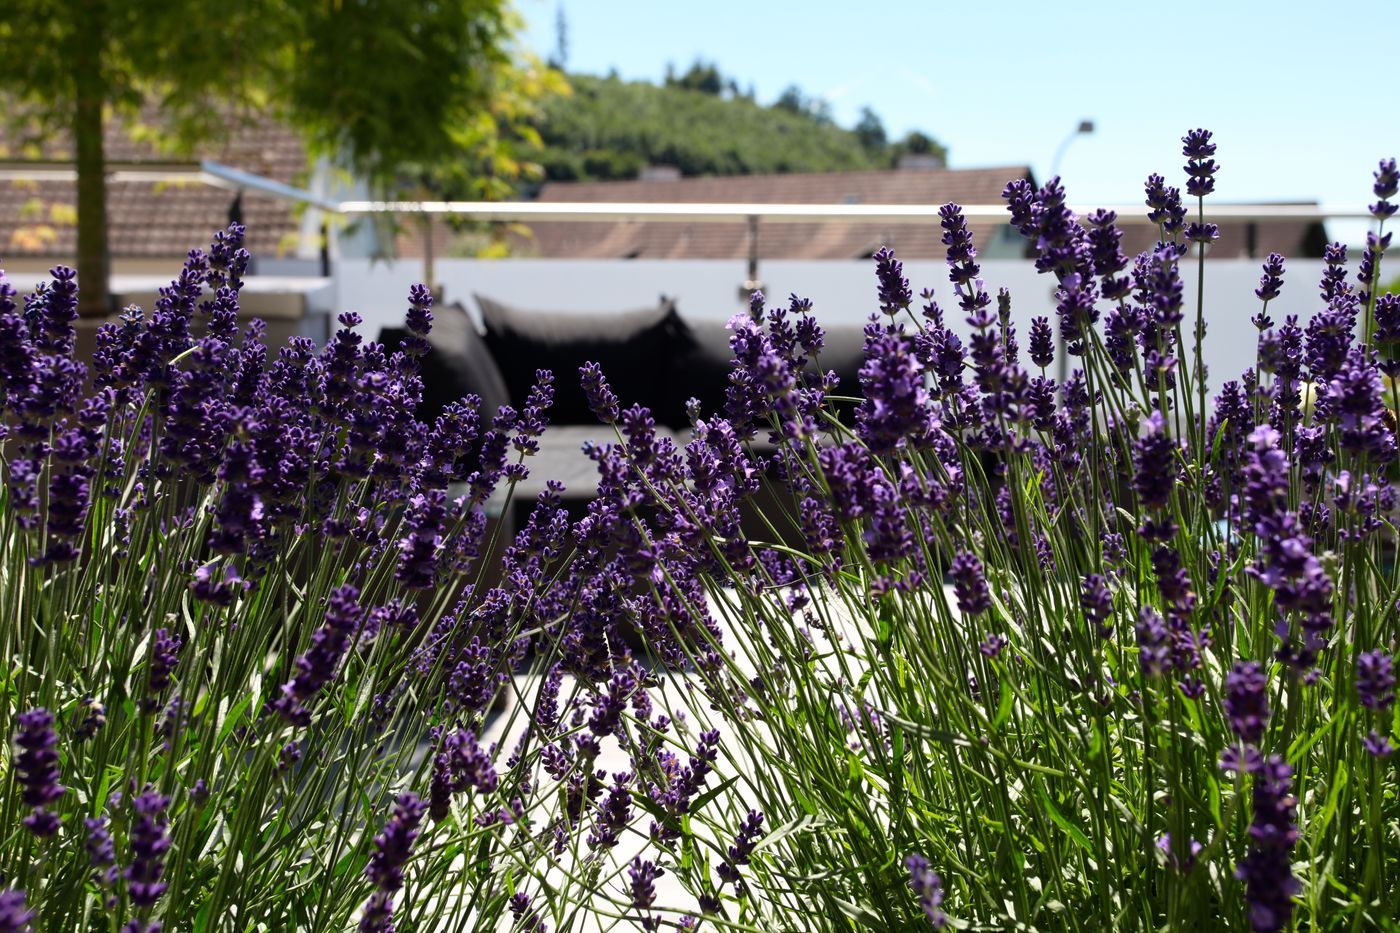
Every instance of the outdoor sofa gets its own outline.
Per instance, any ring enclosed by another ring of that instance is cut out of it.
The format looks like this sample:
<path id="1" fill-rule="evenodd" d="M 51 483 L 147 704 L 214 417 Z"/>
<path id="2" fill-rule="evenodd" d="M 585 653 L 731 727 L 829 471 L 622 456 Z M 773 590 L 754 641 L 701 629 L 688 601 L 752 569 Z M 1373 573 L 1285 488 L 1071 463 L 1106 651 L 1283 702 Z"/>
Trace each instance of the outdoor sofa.
<path id="1" fill-rule="evenodd" d="M 435 309 L 429 351 L 421 361 L 425 395 L 418 416 L 430 421 L 448 404 L 469 393 L 481 398 L 483 423 L 504 403 L 521 408 L 540 368 L 555 374 L 554 401 L 540 453 L 531 460 L 531 478 L 516 489 L 518 500 L 527 501 L 552 478 L 566 484 L 566 499 L 590 499 L 597 479 L 595 465 L 581 452 L 585 441 L 614 441 L 611 427 L 598 423 L 580 386 L 578 370 L 585 362 L 598 362 L 623 407 L 638 404 L 649 408 L 660 432 L 668 431 L 683 445 L 689 433 L 688 399 L 697 398 L 704 416 L 722 411 L 729 380 L 731 353 L 726 321 L 718 316 L 684 318 L 672 299 L 663 298 L 653 307 L 613 312 L 575 312 L 520 309 L 478 294 L 479 323 L 462 303 L 440 303 Z M 863 342 L 861 325 L 825 325 L 825 346 L 820 359 L 821 370 L 835 370 L 839 379 L 838 394 L 858 395 Z M 407 333 L 400 327 L 383 329 L 379 339 L 391 350 L 400 345 Z"/>

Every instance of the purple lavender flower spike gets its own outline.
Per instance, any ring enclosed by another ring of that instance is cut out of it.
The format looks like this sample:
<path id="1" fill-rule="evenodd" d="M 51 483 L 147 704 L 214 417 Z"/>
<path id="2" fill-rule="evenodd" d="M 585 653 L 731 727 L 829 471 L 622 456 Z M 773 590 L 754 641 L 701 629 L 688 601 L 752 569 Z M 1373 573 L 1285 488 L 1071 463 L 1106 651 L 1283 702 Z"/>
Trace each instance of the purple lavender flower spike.
<path id="1" fill-rule="evenodd" d="M 349 413 L 345 410 L 354 397 L 357 372 L 363 339 L 354 329 L 362 322 L 361 316 L 353 312 L 342 312 L 336 319 L 342 325 L 323 349 L 321 355 L 325 380 L 323 392 L 323 404 L 327 415 L 338 422 L 349 424 Z"/>
<path id="2" fill-rule="evenodd" d="M 402 350 L 411 356 L 421 356 L 428 352 L 429 346 L 426 338 L 431 329 L 433 317 L 431 310 L 433 303 L 433 297 L 428 287 L 421 283 L 415 283 L 410 287 L 409 298 L 409 307 L 406 314 L 405 323 L 410 335 L 403 341 Z"/>
<path id="3" fill-rule="evenodd" d="M 763 833 L 764 814 L 756 810 L 749 810 L 741 824 L 733 844 L 728 847 L 726 860 L 721 863 L 718 869 L 720 878 L 735 885 L 737 892 L 743 894 L 742 879 L 739 867 L 750 863 L 753 851 Z"/>
<path id="4" fill-rule="evenodd" d="M 197 568 L 189 585 L 190 592 L 199 600 L 226 607 L 232 605 L 239 593 L 249 588 L 251 584 L 244 581 L 232 563 L 222 564 L 216 561 Z"/>
<path id="5" fill-rule="evenodd" d="M 105 887 L 109 887 L 115 883 L 117 876 L 115 846 L 111 835 L 107 818 L 103 816 L 84 819 L 86 834 L 84 845 L 95 880 Z"/>
<path id="6" fill-rule="evenodd" d="M 913 300 L 913 294 L 908 281 L 903 275 L 902 266 L 890 249 L 882 248 L 873 255 L 877 266 L 878 295 L 882 312 L 892 316 L 897 315 L 900 311 L 908 309 Z"/>
<path id="7" fill-rule="evenodd" d="M 981 266 L 976 262 L 977 251 L 973 242 L 973 238 L 960 205 L 952 202 L 939 207 L 940 225 L 944 231 L 941 240 L 947 249 L 946 260 L 950 270 L 950 279 L 956 286 L 965 286 L 976 281 Z"/>
<path id="8" fill-rule="evenodd" d="M 1393 233 L 1378 234 L 1374 229 L 1366 233 L 1366 243 L 1361 260 L 1357 267 L 1357 278 L 1361 287 L 1356 293 L 1356 298 L 1360 305 L 1366 305 L 1371 302 L 1373 293 L 1379 284 L 1376 279 L 1381 257 L 1389 248 Z"/>
<path id="9" fill-rule="evenodd" d="M 1380 160 L 1378 170 L 1374 173 L 1375 181 L 1373 191 L 1378 200 L 1375 204 L 1370 205 L 1369 210 L 1378 220 L 1384 220 L 1394 215 L 1399 206 L 1389 200 L 1395 197 L 1400 187 L 1400 169 L 1395 158 Z"/>
<path id="10" fill-rule="evenodd" d="M 1113 597 L 1105 578 L 1097 573 L 1084 576 L 1081 589 L 1080 604 L 1086 619 L 1094 626 L 1099 637 L 1106 638 L 1112 634 L 1112 626 L 1108 623 L 1113 611 Z"/>
<path id="11" fill-rule="evenodd" d="M 383 831 L 375 839 L 375 853 L 366 869 L 366 875 L 379 889 L 392 892 L 399 890 L 403 883 L 403 869 L 410 855 L 426 807 L 417 796 L 411 793 L 404 793 L 396 799 L 393 812 Z"/>
<path id="12" fill-rule="evenodd" d="M 1182 230 L 1187 210 L 1182 203 L 1179 188 L 1166 186 L 1163 176 L 1152 174 L 1145 183 L 1146 203 L 1149 208 L 1148 219 L 1153 223 L 1159 225 L 1167 238 L 1172 238 Z"/>
<path id="13" fill-rule="evenodd" d="M 909 884 L 925 917 L 930 925 L 940 929 L 947 925 L 948 918 L 941 908 L 943 897 L 942 882 L 940 878 L 931 868 L 926 858 L 916 853 L 908 856 L 905 860 L 905 867 L 909 875 Z"/>
<path id="14" fill-rule="evenodd" d="M 375 850 L 366 869 L 366 875 L 377 889 L 365 905 L 359 928 L 362 933 L 390 933 L 394 930 L 392 897 L 404 886 L 403 870 L 411 854 L 427 806 L 413 793 L 404 793 L 396 799 L 393 812 L 381 833 L 374 838 Z"/>
<path id="15" fill-rule="evenodd" d="M 447 517 L 446 492 L 442 489 L 431 489 L 411 497 L 404 520 L 405 533 L 399 544 L 399 556 L 395 578 L 410 589 L 427 589 L 432 587 L 437 577 L 439 556 L 442 550 L 444 525 Z"/>
<path id="16" fill-rule="evenodd" d="M 1299 837 L 1295 817 L 1295 799 L 1292 794 L 1292 769 L 1276 756 L 1256 763 L 1253 770 L 1253 816 L 1249 831 L 1252 847 L 1236 869 L 1235 876 L 1245 882 L 1250 922 L 1255 933 L 1278 933 L 1288 926 L 1293 912 L 1292 898 L 1302 889 L 1291 869 L 1291 853 Z"/>
<path id="17" fill-rule="evenodd" d="M 1387 463 L 1396 457 L 1396 437 L 1387 416 L 1384 387 L 1379 373 L 1371 361 L 1369 352 L 1361 347 L 1352 347 L 1346 354 L 1343 361 L 1318 401 L 1318 415 L 1320 419 L 1334 422 L 1340 430 L 1341 448 L 1346 451 L 1367 456 L 1377 463 Z"/>
<path id="18" fill-rule="evenodd" d="M 530 896 L 523 892 L 518 891 L 511 897 L 509 905 L 515 921 L 515 928 L 523 933 L 550 933 L 548 928 L 537 910 L 533 908 Z"/>
<path id="19" fill-rule="evenodd" d="M 1189 177 L 1186 188 L 1188 196 L 1202 197 L 1214 191 L 1214 176 L 1219 168 L 1212 158 L 1216 151 L 1216 145 L 1210 141 L 1212 132 L 1202 129 L 1194 129 L 1182 138 L 1183 145 L 1182 154 L 1189 160 L 1184 169 Z"/>
<path id="20" fill-rule="evenodd" d="M 72 356 L 76 334 L 73 323 L 78 318 L 76 270 L 70 267 L 60 265 L 50 269 L 51 283 L 45 291 L 42 309 L 36 321 L 35 346 L 42 352 L 62 357 Z"/>
<path id="21" fill-rule="evenodd" d="M 1361 705 L 1367 709 L 1377 712 L 1383 712 L 1394 702 L 1396 681 L 1393 659 L 1379 649 L 1363 653 L 1358 656 L 1355 685 Z"/>
<path id="22" fill-rule="evenodd" d="M 449 815 L 452 797 L 471 788 L 482 794 L 494 793 L 500 783 L 489 753 L 479 745 L 475 733 L 467 730 L 456 730 L 443 737 L 441 750 L 434 756 L 430 788 L 430 800 L 428 812 L 434 822 L 440 822 Z"/>
<path id="23" fill-rule="evenodd" d="M 1048 319 L 1042 316 L 1032 319 L 1029 341 L 1029 352 L 1032 362 L 1043 371 L 1053 363 L 1055 350 L 1053 332 Z"/>
<path id="24" fill-rule="evenodd" d="M 926 441 L 936 425 L 924 380 L 922 367 L 905 337 L 897 332 L 883 331 L 866 337 L 865 363 L 859 373 L 865 396 L 857 411 L 858 433 L 875 454 L 889 453 L 908 442 L 918 445 Z"/>
<path id="25" fill-rule="evenodd" d="M 1156 678 L 1164 676 L 1171 668 L 1172 661 L 1170 641 L 1170 633 L 1161 614 L 1149 606 L 1143 606 L 1139 614 L 1139 618 L 1135 628 L 1139 649 L 1139 666 L 1145 678 Z"/>
<path id="26" fill-rule="evenodd" d="M 310 712 L 304 705 L 335 677 L 340 661 L 360 626 L 363 618 L 363 610 L 358 603 L 358 589 L 347 584 L 330 593 L 324 624 L 313 634 L 310 647 L 295 661 L 296 675 L 281 687 L 280 694 L 271 704 L 272 709 L 293 725 L 304 726 L 310 724 Z"/>
<path id="27" fill-rule="evenodd" d="M 1394 754 L 1395 748 L 1386 736 L 1373 729 L 1362 741 L 1363 749 L 1374 758 L 1382 759 Z"/>
<path id="28" fill-rule="evenodd" d="M 960 552 L 952 561 L 949 572 L 954 582 L 954 590 L 959 610 L 968 615 L 975 615 L 989 610 L 992 605 L 988 586 L 981 561 L 971 552 Z"/>
<path id="29" fill-rule="evenodd" d="M 172 634 L 165 627 L 155 631 L 150 642 L 147 695 L 142 699 L 142 708 L 147 712 L 153 712 L 160 708 L 162 696 L 168 687 L 172 673 L 178 664 L 182 641 L 178 634 Z"/>
<path id="30" fill-rule="evenodd" d="M 58 817 L 46 808 L 64 795 L 68 789 L 60 783 L 59 756 L 57 750 L 58 739 L 54 729 L 54 716 L 45 708 L 35 708 L 19 715 L 17 719 L 19 730 L 15 738 L 19 751 L 14 760 L 23 803 L 32 808 L 31 812 L 22 822 L 27 830 L 40 838 L 47 838 L 57 832 L 61 825 Z"/>
<path id="31" fill-rule="evenodd" d="M 536 370 L 536 382 L 532 387 L 514 425 L 515 434 L 512 439 L 513 446 L 520 454 L 529 455 L 539 452 L 538 438 L 545 432 L 548 423 L 547 412 L 552 403 L 554 375 L 550 370 Z"/>
<path id="32" fill-rule="evenodd" d="M 168 834 L 168 823 L 165 813 L 171 801 L 169 797 L 161 794 L 154 787 L 148 787 L 131 801 L 136 815 L 129 834 L 132 860 L 124 874 L 127 880 L 128 896 L 132 904 L 140 908 L 149 908 L 156 904 L 168 886 L 162 881 L 165 855 L 171 844 Z"/>
<path id="33" fill-rule="evenodd" d="M 32 933 L 33 912 L 27 908 L 25 893 L 21 890 L 9 888 L 0 888 L 0 933 Z"/>
<path id="34" fill-rule="evenodd" d="M 644 910 L 654 905 L 656 896 L 655 881 L 666 873 L 651 861 L 644 860 L 639 856 L 635 856 L 628 870 L 632 902 L 635 908 Z"/>
<path id="35" fill-rule="evenodd" d="M 1167 433 L 1166 424 L 1159 411 L 1154 411 L 1149 418 L 1143 436 L 1137 441 L 1134 456 L 1134 485 L 1143 506 L 1154 511 L 1164 509 L 1168 503 L 1176 481 L 1176 445 Z"/>
<path id="36" fill-rule="evenodd" d="M 1263 273 L 1261 277 L 1259 286 L 1255 292 L 1256 296 L 1263 301 L 1267 302 L 1279 296 L 1283 282 L 1285 258 L 1279 253 L 1271 252 L 1263 264 Z"/>
<path id="37" fill-rule="evenodd" d="M 1117 213 L 1111 210 L 1099 209 L 1090 213 L 1084 220 L 1089 227 L 1088 240 L 1094 273 L 1100 277 L 1100 290 L 1103 297 L 1111 301 L 1118 301 L 1126 297 L 1130 289 L 1130 278 L 1118 275 L 1128 266 L 1128 259 L 1121 250 L 1122 231 L 1117 228 Z"/>
<path id="38" fill-rule="evenodd" d="M 581 366 L 579 370 L 582 385 L 589 408 L 603 424 L 612 424 L 617 421 L 620 411 L 619 401 L 607 382 L 599 364 L 590 361 Z"/>
<path id="39" fill-rule="evenodd" d="M 1209 245 L 1220 237 L 1218 224 L 1194 221 L 1187 224 L 1183 234 L 1184 238 L 1188 241 Z"/>
<path id="40" fill-rule="evenodd" d="M 1225 680 L 1224 688 L 1225 692 L 1224 705 L 1231 729 L 1245 744 L 1257 746 L 1261 743 L 1269 718 L 1267 691 L 1268 684 L 1263 671 L 1257 662 L 1236 662 Z"/>
<path id="41" fill-rule="evenodd" d="M 590 849 L 609 849 L 615 846 L 632 819 L 632 806 L 631 783 L 634 777 L 631 772 L 619 772 L 613 775 L 614 780 L 603 800 L 598 807 L 594 830 L 587 839 Z"/>

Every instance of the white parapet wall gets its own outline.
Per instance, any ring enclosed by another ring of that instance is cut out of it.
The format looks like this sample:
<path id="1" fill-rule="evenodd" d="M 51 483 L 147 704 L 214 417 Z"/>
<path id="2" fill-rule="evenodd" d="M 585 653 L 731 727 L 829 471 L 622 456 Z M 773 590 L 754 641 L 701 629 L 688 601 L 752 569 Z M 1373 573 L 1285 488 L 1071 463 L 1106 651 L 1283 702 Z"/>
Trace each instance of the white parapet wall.
<path id="1" fill-rule="evenodd" d="M 436 275 L 446 301 L 461 301 L 475 313 L 474 292 L 523 308 L 565 312 L 620 310 L 651 305 L 663 294 L 675 298 L 682 316 L 697 319 L 726 319 L 744 308 L 739 289 L 746 277 L 745 263 L 738 260 L 649 260 L 449 259 L 436 262 Z M 1206 361 L 1214 387 L 1254 364 L 1257 333 L 1250 319 L 1261 305 L 1254 295 L 1260 274 L 1260 260 L 1207 259 L 1205 279 Z M 760 274 L 770 305 L 793 293 L 811 300 L 816 318 L 826 324 L 860 323 L 878 309 L 872 260 L 785 261 L 762 262 Z M 359 311 L 365 317 L 364 332 L 372 339 L 381 327 L 403 322 L 409 284 L 422 280 L 422 263 L 340 260 L 336 267 L 337 307 Z M 1036 273 L 1031 261 L 991 260 L 982 263 L 982 276 L 991 294 L 1004 287 L 1011 292 L 1013 315 L 1023 348 L 1032 316 L 1054 316 L 1053 278 Z M 1323 305 L 1317 294 L 1322 260 L 1290 260 L 1281 297 L 1270 303 L 1270 315 L 1278 323 L 1294 313 L 1305 323 Z M 957 308 L 944 263 L 924 259 L 904 264 L 915 294 L 932 287 L 950 322 L 965 335 L 968 331 Z M 1193 258 L 1183 262 L 1185 331 L 1189 346 L 1196 308 L 1197 266 Z"/>

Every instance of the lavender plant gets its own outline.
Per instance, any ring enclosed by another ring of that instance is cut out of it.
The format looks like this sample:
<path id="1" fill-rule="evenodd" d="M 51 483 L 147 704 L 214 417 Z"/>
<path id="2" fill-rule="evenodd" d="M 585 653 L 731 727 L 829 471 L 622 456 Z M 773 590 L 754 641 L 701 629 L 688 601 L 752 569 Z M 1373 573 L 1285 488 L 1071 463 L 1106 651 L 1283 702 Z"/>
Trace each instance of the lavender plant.
<path id="1" fill-rule="evenodd" d="M 1209 396 L 1203 358 L 1205 250 L 1218 233 L 1203 211 L 1218 170 L 1211 134 L 1197 129 L 1182 141 L 1195 218 L 1163 176 L 1148 177 L 1145 202 L 1160 243 L 1129 260 L 1111 211 L 1075 217 L 1058 182 L 1007 185 L 1009 216 L 1055 283 L 1056 320 L 1034 319 L 1023 366 L 1008 292 L 989 293 L 961 209 L 941 209 L 952 299 L 973 333 L 964 344 L 931 290 L 916 297 L 893 253 L 876 254 L 878 312 L 867 326 L 861 398 L 838 397 L 822 365 L 823 332 L 803 300 L 768 309 L 761 295 L 732 324 L 733 371 L 723 412 L 694 412 L 690 441 L 679 447 L 589 365 L 578 376 L 614 442 L 587 446 L 600 474 L 595 499 L 572 521 L 551 481 L 513 536 L 487 516 L 512 498 L 545 427 L 554 376 L 542 371 L 526 404 L 485 424 L 470 397 L 426 425 L 413 419 L 432 301 L 425 288 L 411 290 L 402 352 L 361 341 L 353 313 L 325 348 L 295 339 L 270 359 L 257 323 L 238 333 L 242 228 L 232 227 L 190 258 L 149 315 L 134 308 L 100 330 L 90 367 L 75 356 L 76 275 L 66 268 L 21 302 L 0 275 L 0 397 L 5 484 L 0 506 L 0 726 L 12 738 L 0 763 L 0 929 L 722 930 L 1396 927 L 1397 877 L 1395 491 L 1399 301 L 1377 287 L 1400 175 L 1391 159 L 1375 173 L 1375 227 L 1351 283 L 1342 246 L 1329 248 L 1319 310 L 1308 323 L 1268 316 L 1287 276 L 1277 254 L 1262 265 L 1256 364 Z M 1056 330 L 1079 365 L 1063 383 L 1049 377 Z M 1196 314 L 1189 344 L 1183 270 L 1196 245 Z"/>
<path id="2" fill-rule="evenodd" d="M 1286 279 L 1283 256 L 1264 261 L 1254 322 L 1260 334 L 1254 364 L 1210 394 L 1201 349 L 1206 330 L 1203 262 L 1218 231 L 1205 210 L 1218 170 L 1211 133 L 1194 129 L 1183 140 L 1188 203 L 1158 174 L 1147 179 L 1146 204 L 1160 242 L 1129 259 L 1111 211 L 1076 217 L 1058 180 L 1009 183 L 1004 193 L 1012 223 L 1032 246 L 1038 271 L 1055 278 L 1055 325 L 1077 365 L 1062 384 L 1049 377 L 1054 329 L 1046 317 L 1032 322 L 1027 367 L 1010 320 L 1011 295 L 988 291 L 961 208 L 940 210 L 953 301 L 972 332 L 965 344 L 931 290 L 918 300 L 892 252 L 875 255 L 879 312 L 869 319 L 860 399 L 836 398 L 821 365 L 822 332 L 802 299 L 769 309 L 761 295 L 731 324 L 734 359 L 725 410 L 699 416 L 684 450 L 656 440 L 643 413 L 622 409 L 594 367 L 582 373 L 601 421 L 617 427 L 618 443 L 595 451 L 602 477 L 587 531 L 611 536 L 611 559 L 575 564 L 576 587 L 626 594 L 616 607 L 663 663 L 650 701 L 721 735 L 709 762 L 735 815 L 687 813 L 679 836 L 653 828 L 661 856 L 632 870 L 638 909 L 649 907 L 652 870 L 674 872 L 710 917 L 785 929 L 908 929 L 952 923 L 977 929 L 1396 929 L 1400 897 L 1394 672 L 1400 590 L 1394 488 L 1400 301 L 1377 290 L 1400 173 L 1389 159 L 1375 172 L 1374 226 L 1353 279 L 1342 245 L 1329 247 L 1317 313 L 1307 323 L 1268 314 Z M 619 727 L 641 749 L 650 741 L 647 716 L 624 716 Z M 1187 271 L 1195 271 L 1195 323 L 1188 330 Z M 837 417 L 837 401 L 856 404 L 853 423 Z"/>
<path id="3" fill-rule="evenodd" d="M 559 723 L 512 751 L 482 737 L 488 723 L 505 736 L 525 713 L 495 713 L 517 674 L 558 668 L 564 611 L 557 592 L 569 527 L 555 488 L 540 496 L 519 536 L 504 540 L 486 510 L 509 500 L 543 429 L 553 383 L 544 373 L 523 411 L 504 409 L 483 425 L 475 398 L 462 399 L 429 425 L 412 418 L 421 389 L 417 359 L 431 323 L 431 295 L 415 286 L 406 317 L 415 336 L 400 353 L 361 340 L 353 313 L 323 349 L 299 337 L 269 357 L 258 321 L 238 331 L 238 296 L 248 257 L 236 225 L 190 256 L 149 315 L 134 307 L 99 329 L 90 362 L 76 358 L 76 277 L 64 267 L 22 302 L 0 274 L 0 403 L 3 407 L 0 590 L 0 729 L 6 736 L 0 767 L 0 919 L 4 929 L 481 929 L 510 922 L 507 898 L 534 858 L 499 856 L 532 844 L 527 828 L 540 803 L 525 789 L 541 743 L 567 730 Z"/>

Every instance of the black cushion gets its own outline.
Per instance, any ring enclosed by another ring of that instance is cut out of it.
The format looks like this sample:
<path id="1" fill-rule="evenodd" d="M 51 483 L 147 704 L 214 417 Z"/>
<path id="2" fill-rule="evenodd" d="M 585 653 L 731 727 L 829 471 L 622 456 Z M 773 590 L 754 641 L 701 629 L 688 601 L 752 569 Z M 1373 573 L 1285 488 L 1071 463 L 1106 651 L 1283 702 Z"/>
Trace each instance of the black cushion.
<path id="1" fill-rule="evenodd" d="M 699 399 L 702 415 L 708 417 L 722 412 L 731 369 L 732 352 L 728 344 L 730 332 L 722 321 L 705 319 L 688 323 L 694 340 L 692 348 L 677 361 L 675 378 L 684 384 L 686 397 Z"/>
<path id="2" fill-rule="evenodd" d="M 685 395 L 699 399 L 703 415 L 721 413 L 724 404 L 733 355 L 729 345 L 730 331 L 724 322 L 716 320 L 702 320 L 689 323 L 695 346 L 677 362 L 676 378 L 686 386 Z M 860 325 L 824 326 L 824 348 L 815 364 L 808 363 L 808 372 L 835 370 L 839 380 L 835 394 L 860 396 L 859 370 L 863 364 L 864 332 Z"/>
<path id="3" fill-rule="evenodd" d="M 860 385 L 859 372 L 864 363 L 864 350 L 865 338 L 863 325 L 856 324 L 830 326 L 824 325 L 824 346 L 816 365 L 823 372 L 834 369 L 839 381 L 834 391 L 835 395 L 861 397 L 863 393 Z M 843 412 L 849 411 L 843 404 L 837 407 Z"/>
<path id="4" fill-rule="evenodd" d="M 549 419 L 556 424 L 597 424 L 579 382 L 578 368 L 590 360 L 598 363 L 624 408 L 638 403 L 649 407 L 658 423 L 675 427 L 687 425 L 684 404 L 689 394 L 683 380 L 676 379 L 675 365 L 694 348 L 694 339 L 671 299 L 662 299 L 656 307 L 621 312 L 573 313 L 521 310 L 477 294 L 485 328 L 484 339 L 498 363 L 513 404 L 522 405 L 540 368 L 555 374 L 555 398 Z"/>
<path id="5" fill-rule="evenodd" d="M 431 422 L 447 405 L 473 393 L 481 399 L 481 415 L 483 427 L 488 426 L 498 408 L 510 400 L 506 383 L 496 362 L 465 307 L 458 303 L 439 305 L 433 309 L 433 324 L 428 336 L 429 350 L 420 361 L 425 393 L 417 413 L 420 420 Z M 390 352 L 397 350 L 407 335 L 405 328 L 386 328 L 381 331 L 380 340 Z"/>

